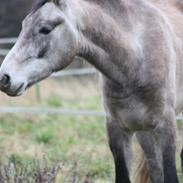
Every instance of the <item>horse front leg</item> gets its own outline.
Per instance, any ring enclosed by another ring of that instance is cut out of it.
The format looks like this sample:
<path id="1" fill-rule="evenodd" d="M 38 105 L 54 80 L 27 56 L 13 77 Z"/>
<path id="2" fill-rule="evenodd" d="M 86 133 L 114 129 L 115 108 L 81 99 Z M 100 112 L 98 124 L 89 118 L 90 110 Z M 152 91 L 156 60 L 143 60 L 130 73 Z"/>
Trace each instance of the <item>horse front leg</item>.
<path id="1" fill-rule="evenodd" d="M 175 119 L 174 115 L 168 115 L 165 117 L 159 118 L 155 129 L 147 132 L 141 132 L 137 134 L 138 139 L 146 155 L 148 161 L 150 173 L 151 182 L 154 183 L 179 183 L 176 171 L 176 162 L 175 158 L 176 144 L 176 132 Z"/>
<path id="2" fill-rule="evenodd" d="M 168 125 L 167 128 L 165 128 L 164 134 L 161 135 L 161 137 L 165 139 L 165 144 L 163 146 L 163 158 L 164 176 L 164 182 L 167 183 L 176 183 L 180 182 L 178 180 L 176 169 L 176 135 L 175 127 L 170 123 L 171 124 L 166 124 Z"/>
<path id="3" fill-rule="evenodd" d="M 115 164 L 115 183 L 130 183 L 130 171 L 132 156 L 131 141 L 132 135 L 131 133 L 127 133 L 119 128 L 119 127 L 116 121 L 108 120 L 107 121 L 107 127 L 109 144 L 111 151 L 112 152 Z"/>
<path id="4" fill-rule="evenodd" d="M 148 173 L 150 177 L 151 183 L 164 183 L 163 162 L 162 152 L 160 143 L 152 133 L 150 132 L 148 132 L 140 131 L 136 133 L 137 138 L 145 154 L 147 160 L 148 166 Z M 141 181 L 144 179 L 140 177 L 139 183 L 146 183 Z"/>

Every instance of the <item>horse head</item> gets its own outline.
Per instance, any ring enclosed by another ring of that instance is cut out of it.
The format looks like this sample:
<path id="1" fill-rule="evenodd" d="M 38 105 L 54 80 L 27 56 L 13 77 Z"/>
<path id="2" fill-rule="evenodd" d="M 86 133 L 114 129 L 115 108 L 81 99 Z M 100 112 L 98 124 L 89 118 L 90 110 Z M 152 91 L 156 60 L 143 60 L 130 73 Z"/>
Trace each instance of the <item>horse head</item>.
<path id="1" fill-rule="evenodd" d="M 16 43 L 4 60 L 0 69 L 0 89 L 6 93 L 11 96 L 16 96 L 20 95 L 28 88 L 39 81 L 49 76 L 54 72 L 64 68 L 72 61 L 75 56 L 77 52 L 78 45 L 77 40 L 77 34 L 76 27 L 70 18 L 68 14 L 70 13 L 69 7 L 67 5 L 66 0 L 39 0 L 35 6 L 32 10 L 27 16 L 24 20 L 22 24 L 22 29 L 20 34 Z"/>

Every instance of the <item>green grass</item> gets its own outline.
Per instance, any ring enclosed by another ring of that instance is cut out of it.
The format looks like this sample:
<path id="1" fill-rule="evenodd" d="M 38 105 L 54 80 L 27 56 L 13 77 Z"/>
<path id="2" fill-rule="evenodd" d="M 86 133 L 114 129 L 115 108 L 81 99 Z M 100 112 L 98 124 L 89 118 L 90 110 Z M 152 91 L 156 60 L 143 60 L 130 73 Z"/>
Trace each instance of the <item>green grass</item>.
<path id="1" fill-rule="evenodd" d="M 8 115 L 0 118 L 1 123 L 0 124 L 0 158 L 2 162 L 7 158 L 12 159 L 20 165 L 32 162 L 36 160 L 43 161 L 46 159 L 49 162 L 59 162 L 63 163 L 66 169 L 70 170 L 76 162 L 78 166 L 79 180 L 82 180 L 88 174 L 92 175 L 93 179 L 96 181 L 101 179 L 105 182 L 111 182 L 113 173 L 112 160 L 107 144 L 105 129 L 104 119 L 99 117 L 64 117 L 66 116 L 59 117 L 45 116 L 33 117 L 21 116 Z M 66 175 L 69 173 L 66 170 Z"/>
<path id="2" fill-rule="evenodd" d="M 5 162 L 8 160 L 15 162 L 18 167 L 25 167 L 27 164 L 33 167 L 34 163 L 38 161 L 41 163 L 46 162 L 51 166 L 52 162 L 62 163 L 64 167 L 59 179 L 64 183 L 71 182 L 71 179 L 76 173 L 78 182 L 83 181 L 87 175 L 91 176 L 93 181 L 101 183 L 106 182 L 113 182 L 113 162 L 107 143 L 104 120 L 102 117 L 83 117 L 51 116 L 45 116 L 30 117 L 24 116 L 8 115 L 0 118 L 0 158 L 1 162 Z M 179 162 L 178 160 L 178 172 L 181 182 L 183 182 Z"/>
<path id="3" fill-rule="evenodd" d="M 61 97 L 58 95 L 53 95 L 48 98 L 46 102 L 43 102 L 43 105 L 46 106 L 54 107 L 56 108 L 60 107 L 70 109 L 77 109 L 81 110 L 84 109 L 97 110 L 101 110 L 101 101 L 100 96 L 93 96 L 90 98 L 88 97 L 86 102 L 86 98 L 69 98 L 65 98 Z"/>

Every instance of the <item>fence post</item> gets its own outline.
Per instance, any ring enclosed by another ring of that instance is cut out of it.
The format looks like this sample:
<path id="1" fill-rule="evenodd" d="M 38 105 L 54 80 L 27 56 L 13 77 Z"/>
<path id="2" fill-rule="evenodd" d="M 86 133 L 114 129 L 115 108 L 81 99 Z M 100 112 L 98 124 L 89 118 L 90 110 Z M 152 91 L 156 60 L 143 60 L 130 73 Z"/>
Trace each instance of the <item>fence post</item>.
<path id="1" fill-rule="evenodd" d="M 40 87 L 39 84 L 37 84 L 35 85 L 36 93 L 36 97 L 38 102 L 41 102 Z"/>

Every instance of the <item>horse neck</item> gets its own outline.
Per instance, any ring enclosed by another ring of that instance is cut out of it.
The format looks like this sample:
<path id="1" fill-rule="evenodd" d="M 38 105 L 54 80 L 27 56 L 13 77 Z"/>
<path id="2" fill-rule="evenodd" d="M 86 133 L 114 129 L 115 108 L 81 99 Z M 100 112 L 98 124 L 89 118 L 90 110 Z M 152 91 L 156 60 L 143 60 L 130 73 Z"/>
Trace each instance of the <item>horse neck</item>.
<path id="1" fill-rule="evenodd" d="M 137 57 L 139 57 L 138 52 L 139 54 L 139 49 L 134 43 L 133 36 L 132 32 L 126 30 L 121 26 L 130 23 L 128 22 L 124 22 L 120 23 L 113 17 L 108 13 L 107 9 L 103 9 L 102 7 L 97 4 L 93 4 L 88 2 L 83 1 L 79 4 L 84 7 L 82 7 L 83 12 L 78 13 L 78 14 L 82 13 L 82 18 L 83 24 L 80 28 L 81 38 L 79 56 L 84 58 L 98 69 L 102 73 L 108 78 L 116 83 L 123 84 L 129 80 L 129 76 L 132 78 L 136 71 L 139 65 Z"/>

